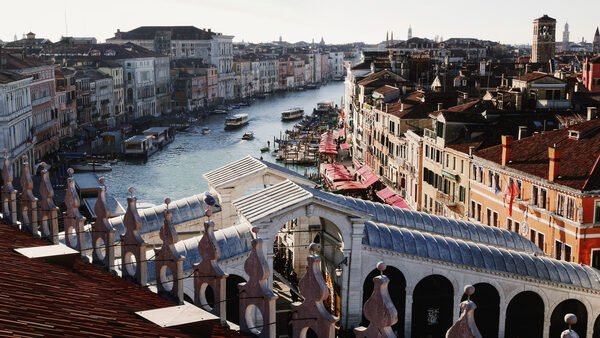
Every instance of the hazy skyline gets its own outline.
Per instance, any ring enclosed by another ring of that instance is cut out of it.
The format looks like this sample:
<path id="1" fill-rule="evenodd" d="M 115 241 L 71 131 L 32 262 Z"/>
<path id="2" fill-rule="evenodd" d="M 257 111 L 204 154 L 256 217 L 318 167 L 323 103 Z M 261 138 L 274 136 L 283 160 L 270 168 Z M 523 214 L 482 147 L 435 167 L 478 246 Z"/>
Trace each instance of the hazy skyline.
<path id="1" fill-rule="evenodd" d="M 507 0 L 500 3 L 474 0 L 411 2 L 392 0 L 381 0 L 372 3 L 352 0 L 306 0 L 302 1 L 288 0 L 107 0 L 100 2 L 69 0 L 44 1 L 38 0 L 28 0 L 26 10 L 21 3 L 11 0 L 3 5 L 3 14 L 0 23 L 0 40 L 12 41 L 15 34 L 19 40 L 24 34 L 30 31 L 56 42 L 63 36 L 94 36 L 101 42 L 113 36 L 117 29 L 127 31 L 140 26 L 159 25 L 191 25 L 234 36 L 234 42 L 264 42 L 277 40 L 280 36 L 288 42 L 319 40 L 323 37 L 326 43 L 340 43 L 362 41 L 368 43 L 376 43 L 385 39 L 386 31 L 393 32 L 395 40 L 406 40 L 408 26 L 412 26 L 413 36 L 431 38 L 439 34 L 445 38 L 458 37 L 470 37 L 507 43 L 532 43 L 532 20 L 545 14 L 557 19 L 557 41 L 561 41 L 564 24 L 568 21 L 571 34 L 569 40 L 579 42 L 582 37 L 591 42 L 599 21 L 600 1 L 572 0 L 566 6 L 564 1 L 550 0 L 542 2 Z"/>

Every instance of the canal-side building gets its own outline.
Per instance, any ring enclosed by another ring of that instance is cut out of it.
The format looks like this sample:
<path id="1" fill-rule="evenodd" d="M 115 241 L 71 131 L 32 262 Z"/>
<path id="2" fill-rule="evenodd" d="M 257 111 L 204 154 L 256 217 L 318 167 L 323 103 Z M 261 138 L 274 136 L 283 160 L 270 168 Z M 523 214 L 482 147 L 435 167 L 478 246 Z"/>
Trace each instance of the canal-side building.
<path id="1" fill-rule="evenodd" d="M 10 70 L 27 77 L 31 77 L 32 79 L 30 90 L 31 96 L 32 114 L 33 124 L 30 133 L 30 138 L 34 144 L 34 152 L 31 162 L 34 162 L 57 150 L 59 145 L 57 111 L 54 100 L 55 94 L 55 66 L 33 57 L 25 57 L 21 55 L 6 54 L 2 54 L 3 69 Z"/>
<path id="2" fill-rule="evenodd" d="M 64 67 L 57 67 L 55 71 L 56 85 L 56 89 L 55 104 L 58 111 L 59 135 L 58 135 L 61 141 L 74 136 L 75 129 L 77 128 L 77 110 L 76 91 L 75 78 L 76 70 Z"/>
<path id="3" fill-rule="evenodd" d="M 218 97 L 228 100 L 234 97 L 233 47 L 232 42 L 233 36 L 213 32 L 209 29 L 200 29 L 193 26 L 142 26 L 127 32 L 117 31 L 113 38 L 107 39 L 107 43 L 121 44 L 132 43 L 173 59 L 195 59 L 200 58 L 216 67 L 218 75 Z M 159 74 L 157 81 L 159 88 L 161 83 Z M 159 110 L 162 104 L 159 96 Z"/>
<path id="4" fill-rule="evenodd" d="M 13 165 L 12 170 L 16 175 L 20 175 L 21 167 L 21 156 L 26 155 L 33 159 L 34 145 L 31 138 L 31 130 L 33 125 L 31 97 L 31 89 L 32 77 L 23 75 L 8 71 L 2 70 L 0 73 L 0 137 L 1 147 L 6 150 L 8 156 L 17 159 Z"/>
<path id="5" fill-rule="evenodd" d="M 100 61 L 97 66 L 98 66 L 97 70 L 102 73 L 110 76 L 113 81 L 113 110 L 114 118 L 108 121 L 107 124 L 110 128 L 125 122 L 125 87 L 123 67 L 119 64 L 113 61 Z"/>
<path id="6" fill-rule="evenodd" d="M 516 140 L 511 136 L 503 136 L 501 145 L 475 152 L 471 172 L 471 189 L 470 218 L 488 225 L 505 229 L 518 233 L 534 242 L 546 255 L 560 260 L 576 262 L 600 268 L 600 234 L 596 225 L 600 222 L 600 199 L 598 182 L 599 172 L 598 163 L 600 156 L 600 120 L 594 119 L 576 125 Z"/>

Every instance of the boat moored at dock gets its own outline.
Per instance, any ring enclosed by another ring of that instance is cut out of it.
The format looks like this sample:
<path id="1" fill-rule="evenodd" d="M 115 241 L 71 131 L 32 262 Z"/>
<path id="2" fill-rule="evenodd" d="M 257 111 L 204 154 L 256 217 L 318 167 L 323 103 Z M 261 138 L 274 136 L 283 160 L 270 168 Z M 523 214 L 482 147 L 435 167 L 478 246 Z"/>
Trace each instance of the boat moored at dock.
<path id="1" fill-rule="evenodd" d="M 143 135 L 151 136 L 153 137 L 152 142 L 155 147 L 161 148 L 174 141 L 174 132 L 168 127 L 153 127 L 143 131 Z"/>
<path id="2" fill-rule="evenodd" d="M 124 156 L 127 158 L 139 158 L 146 159 L 159 150 L 153 143 L 153 136 L 147 135 L 136 135 L 131 137 L 124 141 Z"/>

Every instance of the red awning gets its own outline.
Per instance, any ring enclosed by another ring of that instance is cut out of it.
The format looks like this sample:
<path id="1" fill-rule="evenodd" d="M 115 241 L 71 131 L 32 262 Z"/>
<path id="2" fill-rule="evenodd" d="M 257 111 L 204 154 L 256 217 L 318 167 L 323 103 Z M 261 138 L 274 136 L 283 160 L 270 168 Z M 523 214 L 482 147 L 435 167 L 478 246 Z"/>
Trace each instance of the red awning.
<path id="1" fill-rule="evenodd" d="M 395 195 L 394 191 L 393 191 L 388 187 L 385 188 L 377 192 L 376 195 L 383 201 Z"/>
<path id="2" fill-rule="evenodd" d="M 319 153 L 331 154 L 335 155 L 338 153 L 337 150 L 337 146 L 334 140 L 334 134 L 330 132 L 326 132 L 321 135 L 321 138 L 319 146 Z"/>
<path id="3" fill-rule="evenodd" d="M 364 185 L 368 187 L 380 180 L 379 179 L 376 175 L 371 175 L 369 178 L 364 181 L 363 182 Z"/>
<path id="4" fill-rule="evenodd" d="M 334 190 L 363 190 L 367 189 L 367 186 L 359 182 L 355 181 L 348 181 L 346 182 L 338 182 L 334 183 L 333 188 L 334 186 Z"/>
<path id="5" fill-rule="evenodd" d="M 385 201 L 386 203 L 387 204 L 401 208 L 410 209 L 410 208 L 406 202 L 399 196 L 397 195 L 393 195 L 393 196 L 389 198 Z"/>

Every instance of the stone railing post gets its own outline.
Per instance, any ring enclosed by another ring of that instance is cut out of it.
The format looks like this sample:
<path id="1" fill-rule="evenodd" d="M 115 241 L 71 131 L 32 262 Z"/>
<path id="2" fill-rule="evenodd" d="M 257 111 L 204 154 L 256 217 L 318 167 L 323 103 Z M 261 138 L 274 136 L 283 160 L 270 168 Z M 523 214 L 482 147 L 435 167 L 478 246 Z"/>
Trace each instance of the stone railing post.
<path id="1" fill-rule="evenodd" d="M 186 258 L 177 252 L 175 245 L 179 240 L 177 232 L 172 222 L 172 212 L 169 210 L 170 198 L 165 199 L 164 223 L 160 230 L 160 237 L 163 243 L 161 248 L 155 251 L 155 271 L 157 284 L 158 294 L 183 304 L 184 299 L 183 284 L 183 262 Z"/>
<path id="2" fill-rule="evenodd" d="M 220 257 L 220 249 L 214 234 L 214 230 L 215 224 L 211 220 L 204 222 L 204 233 L 198 244 L 198 250 L 202 258 L 201 262 L 195 265 L 194 270 L 194 278 L 195 304 L 221 318 L 222 325 L 226 323 L 226 278 L 229 276 L 222 270 L 218 264 L 218 260 Z M 214 297 L 213 304 L 210 304 L 206 297 L 206 292 L 209 286 L 212 289 Z"/>
<path id="3" fill-rule="evenodd" d="M 577 323 L 577 319 L 576 315 L 569 313 L 565 315 L 564 320 L 567 325 L 568 325 L 568 329 L 564 330 L 561 334 L 560 338 L 579 338 L 579 336 L 576 331 L 572 330 L 571 326 L 576 324 Z"/>
<path id="4" fill-rule="evenodd" d="M 12 163 L 9 158 L 7 149 L 3 150 L 5 152 L 2 171 L 3 184 L 2 189 L 1 195 L 2 201 L 2 211 L 4 219 L 9 220 L 11 224 L 16 225 L 17 223 L 17 192 L 14 188 L 12 182 L 13 182 Z"/>
<path id="5" fill-rule="evenodd" d="M 470 285 L 466 285 L 464 288 L 464 292 L 467 296 L 467 300 L 460 303 L 460 316 L 456 323 L 447 331 L 446 338 L 482 338 L 482 337 L 475 323 L 475 310 L 477 307 L 475 303 L 469 299 L 474 294 L 475 290 L 474 286 Z"/>
<path id="6" fill-rule="evenodd" d="M 339 319 L 328 312 L 323 303 L 329 295 L 329 291 L 321 270 L 321 259 L 316 252 L 320 252 L 320 245 L 313 243 L 308 247 L 311 253 L 307 258 L 308 264 L 306 268 L 306 273 L 298 284 L 301 295 L 305 298 L 302 303 L 296 302 L 292 304 L 293 313 L 292 316 L 292 337 L 297 338 L 306 337 L 306 332 L 309 328 L 315 333 L 317 337 L 330 338 L 335 338 L 335 324 Z"/>
<path id="7" fill-rule="evenodd" d="M 252 250 L 244 265 L 244 269 L 248 276 L 248 282 L 238 284 L 239 291 L 240 311 L 240 328 L 242 332 L 250 332 L 261 338 L 276 338 L 275 313 L 275 303 L 278 297 L 273 292 L 270 286 L 269 279 L 270 273 L 263 249 L 263 240 L 258 237 L 258 227 L 251 230 L 257 235 L 252 241 Z"/>
<path id="8" fill-rule="evenodd" d="M 68 246 L 76 250 L 80 251 L 81 256 L 85 257 L 83 245 L 84 241 L 84 226 L 86 218 L 82 216 L 79 210 L 80 204 L 80 200 L 75 186 L 75 182 L 73 177 L 74 171 L 71 167 L 68 171 L 69 176 L 67 180 L 67 187 L 65 197 L 66 211 L 66 215 L 64 219 L 65 229 L 65 241 Z"/>
<path id="9" fill-rule="evenodd" d="M 373 278 L 374 287 L 371 295 L 364 305 L 363 310 L 363 316 L 369 320 L 368 328 L 361 326 L 354 329 L 355 334 L 357 338 L 397 338 L 392 330 L 392 326 L 398 321 L 398 313 L 389 294 L 388 287 L 390 281 L 388 277 L 382 274 L 386 268 L 386 264 L 382 262 L 378 262 L 377 267 L 381 274 Z"/>
<path id="10" fill-rule="evenodd" d="M 121 236 L 121 254 L 122 274 L 123 278 L 134 282 L 145 287 L 147 283 L 147 262 L 146 255 L 147 245 L 141 236 L 140 231 L 142 226 L 142 222 L 136 207 L 137 199 L 133 194 L 134 190 L 131 186 L 128 190 L 131 196 L 127 198 L 128 206 L 123 221 L 124 225 L 126 229 L 125 233 Z"/>
<path id="11" fill-rule="evenodd" d="M 26 230 L 33 234 L 34 237 L 39 237 L 38 228 L 38 199 L 33 194 L 33 190 L 34 186 L 32 177 L 31 176 L 30 165 L 28 161 L 28 157 L 25 154 L 22 158 L 22 165 L 20 181 L 22 190 L 20 202 L 21 224 Z"/>
<path id="12" fill-rule="evenodd" d="M 98 197 L 95 206 L 96 219 L 92 226 L 92 248 L 93 246 L 92 261 L 95 264 L 102 265 L 110 271 L 114 270 L 115 252 L 115 230 L 107 220 L 113 216 L 107 205 L 106 198 L 106 191 L 105 180 L 102 176 L 99 180 Z"/>
<path id="13" fill-rule="evenodd" d="M 39 189 L 40 199 L 40 230 L 42 238 L 46 238 L 55 245 L 59 243 L 58 219 L 60 210 L 55 204 L 54 199 L 54 192 L 49 175 L 49 166 L 43 162 L 39 164 L 43 167 L 41 174 L 41 180 Z"/>

